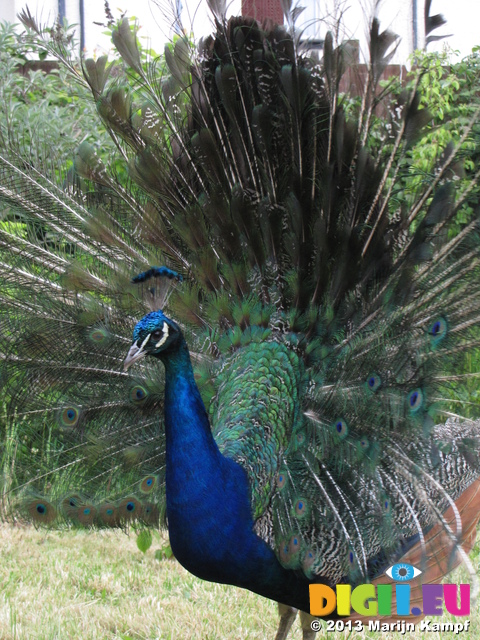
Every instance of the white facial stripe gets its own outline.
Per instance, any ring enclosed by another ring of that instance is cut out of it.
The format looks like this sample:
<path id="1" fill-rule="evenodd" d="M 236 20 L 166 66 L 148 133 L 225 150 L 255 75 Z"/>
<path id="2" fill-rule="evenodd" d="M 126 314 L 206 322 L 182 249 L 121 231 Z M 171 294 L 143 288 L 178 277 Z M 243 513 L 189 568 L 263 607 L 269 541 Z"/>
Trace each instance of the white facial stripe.
<path id="1" fill-rule="evenodd" d="M 169 334 L 169 329 L 168 324 L 164 321 L 163 327 L 162 329 L 164 334 L 163 336 L 157 344 L 156 342 L 155 348 L 159 348 L 160 347 L 165 343 L 168 338 Z"/>
<path id="2" fill-rule="evenodd" d="M 151 336 L 151 334 L 148 334 L 142 343 L 140 347 L 140 350 L 142 350 L 145 346 L 149 340 Z"/>

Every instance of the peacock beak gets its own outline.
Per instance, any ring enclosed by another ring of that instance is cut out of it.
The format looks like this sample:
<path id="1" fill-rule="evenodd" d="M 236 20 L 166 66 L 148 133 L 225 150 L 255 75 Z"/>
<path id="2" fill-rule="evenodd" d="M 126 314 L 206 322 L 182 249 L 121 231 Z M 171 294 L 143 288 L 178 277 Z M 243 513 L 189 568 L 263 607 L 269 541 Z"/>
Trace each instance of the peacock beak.
<path id="1" fill-rule="evenodd" d="M 150 333 L 139 347 L 136 341 L 131 346 L 123 365 L 124 372 L 125 370 L 126 372 L 131 365 L 145 357 L 147 353 L 144 349 L 150 337 Z"/>

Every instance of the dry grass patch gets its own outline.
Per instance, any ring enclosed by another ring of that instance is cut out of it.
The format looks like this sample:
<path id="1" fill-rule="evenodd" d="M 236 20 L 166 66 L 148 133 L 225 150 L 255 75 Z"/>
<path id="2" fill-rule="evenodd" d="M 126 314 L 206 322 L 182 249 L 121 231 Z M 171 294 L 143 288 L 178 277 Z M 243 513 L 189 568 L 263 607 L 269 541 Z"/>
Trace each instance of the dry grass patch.
<path id="1" fill-rule="evenodd" d="M 276 605 L 247 591 L 201 581 L 185 571 L 176 561 L 154 559 L 154 550 L 163 545 L 158 540 L 144 556 L 137 548 L 135 536 L 111 531 L 91 532 L 75 531 L 55 532 L 3 525 L 0 529 L 0 636 L 1 640 L 20 639 L 49 639 L 81 638 L 85 640 L 125 639 L 224 639 L 265 638 L 274 636 L 276 624 Z"/>
<path id="2" fill-rule="evenodd" d="M 98 640 L 160 639 L 177 640 L 261 640 L 274 638 L 277 622 L 276 605 L 245 590 L 204 582 L 189 574 L 175 561 L 155 559 L 154 552 L 166 542 L 157 540 L 145 556 L 137 549 L 135 536 L 111 531 L 89 532 L 80 531 L 48 532 L 25 527 L 2 525 L 0 529 L 0 640 L 63 640 L 67 639 Z M 458 637 L 451 633 L 419 634 L 412 635 L 363 633 L 352 633 L 350 638 L 426 638 L 430 639 Z M 480 616 L 477 604 L 471 618 L 472 630 L 468 636 L 480 640 Z M 324 629 L 317 637 L 334 639 L 347 638 L 349 633 L 327 634 Z M 301 632 L 296 624 L 288 640 L 301 640 Z M 478 570 L 478 544 L 472 559 Z M 442 616 L 441 621 L 447 621 L 450 617 Z"/>

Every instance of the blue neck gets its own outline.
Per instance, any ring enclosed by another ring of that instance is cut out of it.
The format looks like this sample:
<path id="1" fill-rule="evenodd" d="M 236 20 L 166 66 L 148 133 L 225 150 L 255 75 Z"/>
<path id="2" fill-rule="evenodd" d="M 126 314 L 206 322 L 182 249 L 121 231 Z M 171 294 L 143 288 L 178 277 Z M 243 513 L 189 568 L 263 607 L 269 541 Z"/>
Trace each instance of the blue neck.
<path id="1" fill-rule="evenodd" d="M 212 435 L 208 418 L 204 404 L 196 385 L 187 345 L 182 337 L 176 351 L 164 361 L 166 375 L 165 398 L 165 412 L 167 447 L 175 453 L 176 466 L 170 469 L 172 479 L 177 477 L 181 479 L 180 466 L 183 472 L 186 468 L 194 469 L 198 463 L 199 456 L 205 456 L 205 462 L 218 463 L 218 459 L 221 455 Z"/>
<path id="2" fill-rule="evenodd" d="M 178 342 L 160 356 L 165 366 L 166 381 L 165 390 L 166 468 L 167 513 L 170 542 L 175 556 L 187 570 L 206 580 L 242 586 L 270 598 L 308 611 L 308 582 L 282 567 L 270 547 L 254 533 L 248 478 L 243 468 L 235 462 L 221 455 L 211 432 L 206 410 L 195 382 L 188 347 L 181 336 Z"/>

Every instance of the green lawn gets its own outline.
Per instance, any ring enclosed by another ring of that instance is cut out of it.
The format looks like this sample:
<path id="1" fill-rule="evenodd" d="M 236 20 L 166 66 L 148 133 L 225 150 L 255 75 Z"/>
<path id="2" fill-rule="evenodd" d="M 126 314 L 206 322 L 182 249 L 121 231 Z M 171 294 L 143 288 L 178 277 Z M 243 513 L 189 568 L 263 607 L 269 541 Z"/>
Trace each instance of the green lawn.
<path id="1" fill-rule="evenodd" d="M 155 559 L 155 551 L 167 542 L 156 539 L 151 549 L 144 555 L 137 549 L 135 535 L 128 536 L 119 532 L 104 531 L 95 533 L 79 531 L 52 532 L 17 526 L 1 525 L 0 530 L 0 639 L 83 639 L 134 639 L 217 640 L 274 639 L 277 621 L 275 604 L 244 590 L 203 582 L 190 575 L 176 561 Z M 459 638 L 452 633 L 418 633 L 414 635 L 391 633 L 353 633 L 350 637 L 389 638 Z M 473 606 L 470 637 L 480 639 L 480 615 L 478 603 Z M 325 630 L 318 634 L 319 638 L 346 638 L 348 634 L 327 634 Z M 296 625 L 288 640 L 301 640 L 300 628 Z M 479 563 L 478 542 L 471 559 L 478 570 Z M 449 621 L 449 616 L 441 616 L 440 621 Z"/>

